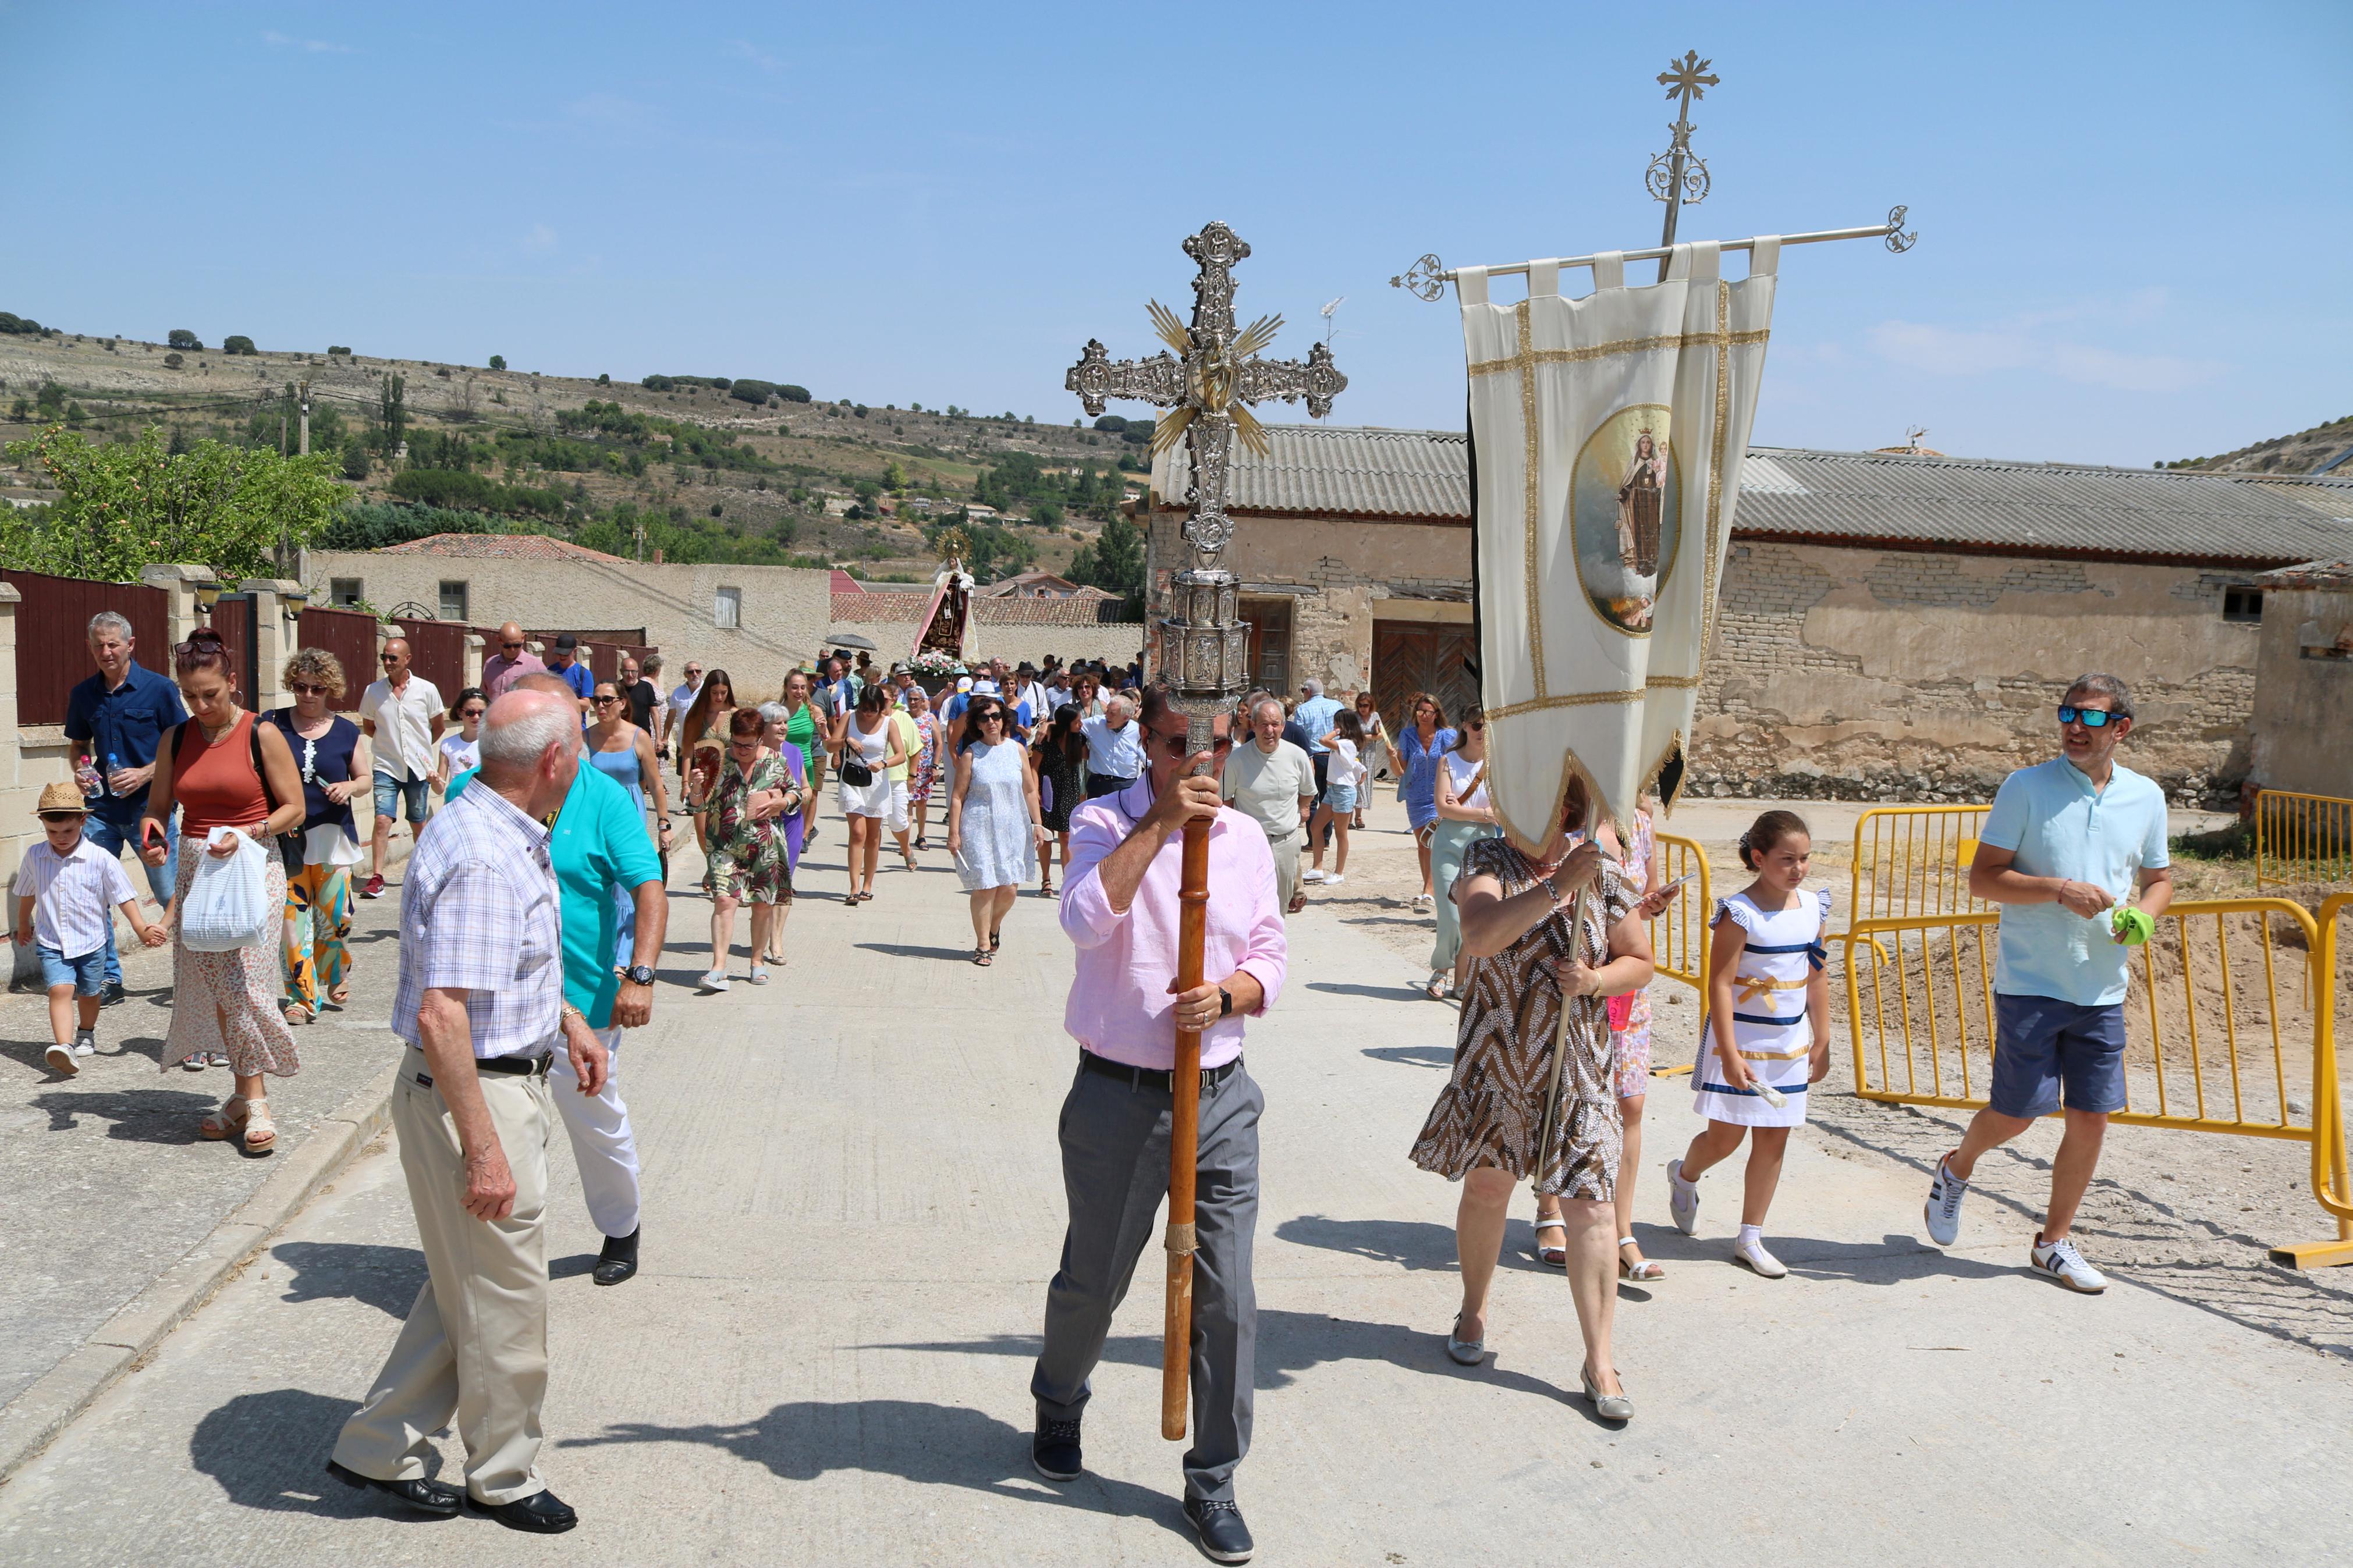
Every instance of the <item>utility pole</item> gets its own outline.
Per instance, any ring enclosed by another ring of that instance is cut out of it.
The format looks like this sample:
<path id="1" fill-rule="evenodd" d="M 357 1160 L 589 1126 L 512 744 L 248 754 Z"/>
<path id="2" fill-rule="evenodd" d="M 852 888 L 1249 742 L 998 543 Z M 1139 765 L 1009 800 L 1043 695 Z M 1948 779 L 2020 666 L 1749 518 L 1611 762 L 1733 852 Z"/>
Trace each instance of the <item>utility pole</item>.
<path id="1" fill-rule="evenodd" d="M 310 452 L 310 422 L 311 404 L 310 392 L 311 383 L 307 377 L 299 383 L 300 394 L 299 410 L 300 426 L 299 455 L 308 456 Z"/>
<path id="2" fill-rule="evenodd" d="M 282 457 L 288 454 L 289 421 L 289 408 L 293 400 L 294 386 L 290 383 L 286 389 L 286 395 L 281 399 L 280 416 L 280 453 Z"/>

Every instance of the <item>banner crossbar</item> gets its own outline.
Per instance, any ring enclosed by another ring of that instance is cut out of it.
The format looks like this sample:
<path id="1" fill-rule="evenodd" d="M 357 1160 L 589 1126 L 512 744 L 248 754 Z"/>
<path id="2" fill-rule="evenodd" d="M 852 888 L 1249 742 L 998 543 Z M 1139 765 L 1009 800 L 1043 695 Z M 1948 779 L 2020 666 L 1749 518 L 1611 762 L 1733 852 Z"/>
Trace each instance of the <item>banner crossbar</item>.
<path id="1" fill-rule="evenodd" d="M 1909 208 L 1900 205 L 1892 209 L 1886 220 L 1879 225 L 1778 236 L 1783 247 L 1867 238 L 1883 238 L 1891 252 L 1902 253 L 1916 243 L 1916 231 L 1906 233 L 1901 228 Z M 1444 268 L 1433 253 L 1420 258 L 1408 273 L 1390 279 L 1391 287 L 1404 288 L 1432 303 L 1442 296 L 1445 284 L 1458 280 L 1459 269 Z M 1607 252 L 1592 255 L 1493 266 L 1483 269 L 1489 277 L 1525 275 L 1535 268 L 1588 268 Z M 1617 253 L 1618 258 L 1626 262 L 1669 258 L 1677 247 L 1662 246 Z M 1720 243 L 1720 251 L 1752 251 L 1758 240 L 1752 237 Z"/>

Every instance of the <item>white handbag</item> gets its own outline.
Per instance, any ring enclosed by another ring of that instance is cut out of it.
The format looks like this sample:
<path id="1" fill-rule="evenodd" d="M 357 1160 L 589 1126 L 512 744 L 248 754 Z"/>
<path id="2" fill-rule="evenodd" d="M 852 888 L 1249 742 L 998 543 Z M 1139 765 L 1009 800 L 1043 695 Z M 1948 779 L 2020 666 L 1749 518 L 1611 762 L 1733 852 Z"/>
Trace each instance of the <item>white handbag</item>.
<path id="1" fill-rule="evenodd" d="M 199 853 L 199 863 L 179 912 L 180 941 L 190 951 L 216 952 L 265 945 L 272 942 L 280 911 L 271 908 L 267 890 L 267 867 L 269 851 L 253 838 L 227 826 L 216 828 L 203 849 L 184 843 L 182 854 Z M 223 857 L 212 856 L 208 847 L 221 842 L 224 835 L 237 842 L 236 853 Z"/>

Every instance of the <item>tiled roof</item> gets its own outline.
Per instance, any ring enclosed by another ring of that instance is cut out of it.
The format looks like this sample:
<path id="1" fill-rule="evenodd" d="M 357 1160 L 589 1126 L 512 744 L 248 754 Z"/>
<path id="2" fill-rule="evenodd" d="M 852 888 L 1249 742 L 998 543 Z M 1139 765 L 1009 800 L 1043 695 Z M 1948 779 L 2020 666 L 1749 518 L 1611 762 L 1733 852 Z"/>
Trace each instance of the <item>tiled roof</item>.
<path id="1" fill-rule="evenodd" d="M 567 561 L 628 565 L 636 563 L 554 537 L 533 534 L 479 534 L 452 532 L 437 534 L 382 548 L 376 553 L 496 559 L 544 562 Z"/>
<path id="2" fill-rule="evenodd" d="M 2263 587 L 2286 590 L 2306 589 L 2323 589 L 2331 590 L 2353 588 L 2353 559 L 2309 562 L 2267 573 L 2255 580 Z"/>
<path id="3" fill-rule="evenodd" d="M 980 626 L 1086 626 L 1136 623 L 1141 619 L 1125 614 L 1125 601 L 1108 595 L 985 599 L 976 595 L 971 603 L 976 621 Z M 833 625 L 842 626 L 902 624 L 912 626 L 923 620 L 930 600 L 909 595 L 849 593 L 834 595 L 831 608 Z"/>
<path id="4" fill-rule="evenodd" d="M 2353 478 L 2287 477 L 1762 447 L 1748 454 L 1735 535 L 1920 548 L 1956 547 L 2130 559 L 2181 559 L 2259 567 L 2353 556 Z M 1462 432 L 1269 426 L 1271 453 L 1261 459 L 1237 443 L 1232 462 L 1230 510 L 1244 514 L 1343 516 L 1469 521 L 1468 438 Z M 1164 507 L 1176 471 L 1166 468 L 1155 477 Z"/>

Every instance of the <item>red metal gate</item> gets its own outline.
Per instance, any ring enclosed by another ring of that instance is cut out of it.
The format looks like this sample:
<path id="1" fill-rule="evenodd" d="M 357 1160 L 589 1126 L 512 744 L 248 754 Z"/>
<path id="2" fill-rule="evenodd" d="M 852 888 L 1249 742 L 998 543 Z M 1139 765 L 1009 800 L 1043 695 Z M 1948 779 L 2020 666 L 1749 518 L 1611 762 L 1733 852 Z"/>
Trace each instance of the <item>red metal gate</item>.
<path id="1" fill-rule="evenodd" d="M 0 579 L 17 589 L 21 598 L 16 613 L 16 667 L 19 725 L 62 724 L 72 688 L 96 672 L 87 647 L 87 623 L 97 614 L 110 610 L 123 616 L 132 625 L 135 660 L 152 671 L 171 674 L 167 591 L 145 585 L 96 582 L 10 569 L 0 573 Z"/>
<path id="2" fill-rule="evenodd" d="M 367 684 L 379 675 L 376 617 L 365 613 L 311 605 L 301 613 L 298 639 L 301 647 L 320 648 L 333 655 L 344 672 L 346 689 L 343 698 L 331 700 L 331 708 L 349 711 L 356 709 Z"/>
<path id="3" fill-rule="evenodd" d="M 467 651 L 466 639 L 477 630 L 464 624 L 404 616 L 398 623 L 412 649 L 412 669 L 432 682 L 447 702 L 453 703 L 466 685 Z M 494 643 L 495 632 L 484 636 Z"/>

